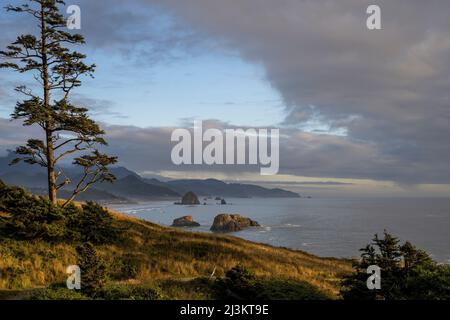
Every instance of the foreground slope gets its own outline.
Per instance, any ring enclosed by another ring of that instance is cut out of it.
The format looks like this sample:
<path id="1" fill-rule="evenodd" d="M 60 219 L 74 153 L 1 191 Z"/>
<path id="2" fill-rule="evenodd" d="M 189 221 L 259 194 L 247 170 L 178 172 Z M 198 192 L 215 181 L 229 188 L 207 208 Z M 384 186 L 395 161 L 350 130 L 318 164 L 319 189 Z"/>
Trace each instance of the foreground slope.
<path id="1" fill-rule="evenodd" d="M 339 277 L 344 273 L 351 271 L 350 263 L 344 260 L 329 258 L 321 258 L 302 252 L 255 243 L 230 236 L 201 233 L 194 233 L 158 225 L 114 212 L 114 223 L 124 231 L 124 238 L 118 244 L 97 246 L 96 249 L 112 268 L 113 280 L 122 283 L 142 284 L 149 283 L 160 285 L 168 299 L 184 298 L 197 299 L 210 298 L 207 288 L 199 288 L 194 279 L 209 276 L 214 273 L 214 277 L 222 277 L 226 271 L 239 264 L 251 269 L 260 277 L 272 280 L 292 280 L 306 283 L 330 298 L 338 298 Z M 53 244 L 40 241 L 23 241 L 0 239 L 0 268 L 3 272 L 0 281 L 1 296 L 7 296 L 9 291 L 20 297 L 18 292 L 65 282 L 67 266 L 77 263 L 75 245 L 68 243 Z"/>

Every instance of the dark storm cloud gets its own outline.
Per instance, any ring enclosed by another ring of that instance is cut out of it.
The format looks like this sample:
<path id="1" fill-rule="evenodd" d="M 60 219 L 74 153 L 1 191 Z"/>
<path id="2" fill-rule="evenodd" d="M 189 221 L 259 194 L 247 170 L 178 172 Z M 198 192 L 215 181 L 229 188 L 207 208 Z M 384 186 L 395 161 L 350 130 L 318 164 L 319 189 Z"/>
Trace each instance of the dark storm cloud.
<path id="1" fill-rule="evenodd" d="M 247 61 L 264 64 L 269 82 L 283 95 L 287 113 L 286 125 L 301 124 L 318 116 L 332 127 L 347 128 L 348 139 L 336 137 L 314 137 L 310 144 L 297 143 L 298 148 L 287 154 L 291 161 L 286 169 L 300 174 L 352 176 L 394 180 L 405 182 L 450 182 L 450 170 L 447 162 L 450 156 L 450 85 L 450 1 L 371 1 L 349 0 L 341 1 L 321 0 L 311 1 L 283 0 L 279 1 L 259 0 L 223 1 L 219 0 L 181 1 L 165 0 L 157 1 L 190 26 L 206 32 L 213 38 L 222 40 L 223 45 L 239 51 Z M 368 31 L 365 24 L 367 6 L 374 3 L 380 5 L 382 14 L 382 31 Z M 311 152 L 311 158 L 305 155 L 305 148 Z M 364 157 L 364 163 L 355 162 L 360 157 Z M 331 172 L 336 167 L 340 167 L 340 172 Z"/>

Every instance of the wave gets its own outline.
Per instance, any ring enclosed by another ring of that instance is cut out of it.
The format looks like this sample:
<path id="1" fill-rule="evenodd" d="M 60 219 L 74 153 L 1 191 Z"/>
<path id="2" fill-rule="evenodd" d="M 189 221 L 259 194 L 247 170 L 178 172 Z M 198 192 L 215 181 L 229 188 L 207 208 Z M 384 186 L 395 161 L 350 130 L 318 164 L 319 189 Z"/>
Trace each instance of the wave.
<path id="1" fill-rule="evenodd" d="M 160 207 L 155 207 L 151 208 L 145 207 L 147 208 L 131 209 L 121 211 L 127 214 L 134 214 L 132 215 L 138 214 L 143 212 L 146 213 L 156 212 L 161 213 L 165 213 L 165 211 L 164 209 Z"/>

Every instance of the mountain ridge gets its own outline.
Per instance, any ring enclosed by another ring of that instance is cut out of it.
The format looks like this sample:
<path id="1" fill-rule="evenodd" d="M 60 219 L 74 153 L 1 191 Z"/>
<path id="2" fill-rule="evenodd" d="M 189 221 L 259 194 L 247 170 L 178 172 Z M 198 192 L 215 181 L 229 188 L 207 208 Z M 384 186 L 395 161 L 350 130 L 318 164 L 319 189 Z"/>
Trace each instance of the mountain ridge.
<path id="1" fill-rule="evenodd" d="M 154 178 L 146 178 L 123 166 L 111 167 L 111 171 L 118 179 L 112 184 L 106 182 L 97 184 L 83 194 L 82 199 L 109 203 L 116 202 L 130 202 L 163 199 L 178 199 L 187 192 L 191 191 L 201 197 L 230 197 L 243 198 L 262 197 L 275 198 L 300 197 L 299 194 L 286 190 L 277 188 L 271 189 L 251 184 L 229 183 L 216 179 L 181 179 L 164 181 Z M 46 194 L 46 175 L 44 169 L 22 163 L 13 166 L 9 166 L 12 156 L 0 158 L 0 179 L 9 184 L 23 187 L 38 194 Z M 66 177 L 73 181 L 77 181 L 82 173 L 73 166 L 63 167 Z M 70 195 L 70 189 L 66 187 L 60 190 L 61 195 L 66 196 Z"/>

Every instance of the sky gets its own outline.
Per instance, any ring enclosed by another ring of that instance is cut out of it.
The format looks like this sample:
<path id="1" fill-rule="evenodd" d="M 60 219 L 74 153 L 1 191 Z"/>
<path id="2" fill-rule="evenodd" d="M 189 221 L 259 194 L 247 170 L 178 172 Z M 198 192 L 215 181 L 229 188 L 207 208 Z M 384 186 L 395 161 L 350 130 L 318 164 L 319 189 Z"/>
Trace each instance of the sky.
<path id="1" fill-rule="evenodd" d="M 230 181 L 255 182 L 266 186 L 281 187 L 315 196 L 450 196 L 450 190 L 450 26 L 450 2 L 443 0 L 420 1 L 416 0 L 376 1 L 354 0 L 281 0 L 277 1 L 261 0 L 130 0 L 126 2 L 115 0 L 67 0 L 66 5 L 78 4 L 81 9 L 81 32 L 86 38 L 86 45 L 77 49 L 88 55 L 88 62 L 98 65 L 94 79 L 84 78 L 83 86 L 75 91 L 71 98 L 73 102 L 90 108 L 93 118 L 101 122 L 110 144 L 107 151 L 119 156 L 120 164 L 145 175 L 161 175 L 171 178 L 218 178 Z M 249 166 L 174 166 L 170 159 L 170 134 L 177 127 L 192 127 L 194 120 L 202 120 L 211 128 L 280 128 L 280 173 L 275 176 L 259 176 L 259 169 Z M 0 69 L 0 154 L 23 142 L 31 132 L 38 134 L 35 128 L 22 128 L 20 123 L 7 120 L 17 99 L 13 88 L 23 82 L 32 86 L 32 79 Z M 4 49 L 19 33 L 34 33 L 34 22 L 22 16 L 1 11 L 0 16 L 0 47 Z M 372 3 L 381 7 L 382 30 L 368 30 L 366 9 Z M 2 7 L 11 1 L 0 0 Z"/>

